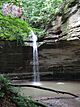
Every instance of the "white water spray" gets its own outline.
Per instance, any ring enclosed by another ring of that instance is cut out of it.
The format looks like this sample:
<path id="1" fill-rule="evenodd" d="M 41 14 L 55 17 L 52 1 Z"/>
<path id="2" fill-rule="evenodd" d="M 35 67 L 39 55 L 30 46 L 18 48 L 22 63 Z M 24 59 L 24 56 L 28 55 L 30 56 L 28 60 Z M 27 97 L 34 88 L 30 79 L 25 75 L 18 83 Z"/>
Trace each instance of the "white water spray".
<path id="1" fill-rule="evenodd" d="M 37 42 L 37 37 L 32 30 L 31 32 L 33 44 L 33 85 L 40 85 L 40 79 L 39 68 L 39 64 L 38 55 Z"/>

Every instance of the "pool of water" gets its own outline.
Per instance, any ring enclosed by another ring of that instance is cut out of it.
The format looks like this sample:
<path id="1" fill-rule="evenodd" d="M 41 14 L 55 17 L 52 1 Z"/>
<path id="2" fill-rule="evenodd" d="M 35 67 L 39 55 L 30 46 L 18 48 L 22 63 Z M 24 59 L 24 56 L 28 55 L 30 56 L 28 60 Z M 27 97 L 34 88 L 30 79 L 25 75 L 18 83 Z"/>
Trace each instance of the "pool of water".
<path id="1" fill-rule="evenodd" d="M 77 95 L 80 95 L 80 82 L 72 82 L 68 81 L 70 82 L 60 81 L 42 81 L 40 85 L 42 87 L 50 88 L 56 90 L 69 92 Z M 70 95 L 64 94 L 59 94 L 52 92 L 39 89 L 28 87 L 21 87 L 20 92 L 21 94 L 25 96 L 40 97 L 70 97 L 68 96 L 72 97 Z M 23 85 L 28 84 L 33 84 L 31 82 L 23 81 L 22 82 L 18 81 L 16 82 L 14 81 L 15 84 L 19 84 Z"/>

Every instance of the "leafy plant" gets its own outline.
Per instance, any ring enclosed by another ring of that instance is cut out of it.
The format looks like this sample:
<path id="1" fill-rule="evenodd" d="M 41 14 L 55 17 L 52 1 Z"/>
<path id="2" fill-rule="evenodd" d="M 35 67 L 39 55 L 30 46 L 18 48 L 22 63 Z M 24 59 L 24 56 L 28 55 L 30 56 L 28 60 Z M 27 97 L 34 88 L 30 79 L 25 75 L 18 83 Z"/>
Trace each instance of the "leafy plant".
<path id="1" fill-rule="evenodd" d="M 19 107 L 37 107 L 32 100 L 33 99 L 23 97 L 19 95 L 20 96 L 14 97 L 13 98 L 14 102 L 16 102 L 17 103 Z"/>
<path id="2" fill-rule="evenodd" d="M 20 2 L 20 0 L 1 0 L 0 2 L 0 6 L 4 5 L 2 4 L 5 3 L 14 3 L 14 4 L 19 6 Z"/>
<path id="3" fill-rule="evenodd" d="M 0 97 L 4 97 L 4 95 L 9 93 L 12 92 L 10 93 L 15 93 L 17 95 L 20 89 L 21 88 L 18 88 L 11 86 L 11 82 L 7 76 L 2 74 L 0 74 Z"/>
<path id="4" fill-rule="evenodd" d="M 33 27 L 39 28 L 43 28 L 44 29 L 46 24 L 47 24 L 51 17 L 50 18 L 51 14 L 54 14 L 59 11 L 59 7 L 58 7 L 60 3 L 62 3 L 63 0 L 22 0 L 22 4 L 24 12 L 23 11 L 25 18 L 25 20 L 29 22 Z"/>
<path id="5" fill-rule="evenodd" d="M 0 12 L 0 36 L 2 39 L 11 40 L 15 40 L 19 41 L 23 39 L 24 35 L 25 36 L 27 37 L 29 34 L 31 28 L 30 27 L 27 22 L 24 21 L 19 19 L 20 18 L 16 18 L 9 16 L 3 16 Z"/>
<path id="6" fill-rule="evenodd" d="M 19 0 L 2 0 L 0 3 L 0 36 L 2 39 L 11 40 L 17 40 L 17 43 L 19 43 L 23 44 L 23 41 L 28 37 L 30 30 L 31 29 L 33 28 L 35 33 L 40 37 L 45 35 L 46 32 L 45 31 L 46 26 L 51 19 L 53 15 L 54 15 L 59 11 L 59 7 L 60 3 L 62 3 L 63 0 L 21 0 L 23 1 Z M 3 3 L 12 3 L 19 6 L 22 6 L 23 14 L 23 16 L 22 16 L 24 20 L 18 19 L 20 18 L 12 17 L 11 15 L 7 16 L 3 16 L 1 12 L 2 11 L 2 7 Z M 30 26 L 28 24 L 29 22 Z M 32 27 L 32 28 L 30 27 L 31 25 Z"/>
<path id="7" fill-rule="evenodd" d="M 3 88 L 7 90 L 10 86 L 10 82 L 7 78 L 7 77 L 1 74 L 0 77 L 0 88 L 2 89 Z"/>
<path id="8" fill-rule="evenodd" d="M 19 91 L 16 90 L 18 89 L 13 86 L 11 86 L 11 82 L 10 81 L 6 76 L 1 74 L 0 77 L 0 100 L 1 98 L 3 102 L 5 99 L 10 99 L 6 102 L 8 103 L 9 100 L 9 103 L 14 103 L 19 107 L 46 107 L 46 106 L 42 104 L 35 101 L 33 101 L 31 97 L 24 97 L 20 95 Z M 2 103 L 1 101 L 0 104 Z"/>
<path id="9" fill-rule="evenodd" d="M 11 15 L 10 14 L 6 16 L 3 15 L 2 11 L 2 7 L 4 3 L 13 4 L 20 6 L 20 2 L 21 4 L 20 0 L 11 0 L 13 1 L 9 0 L 2 0 L 0 3 L 0 37 L 1 39 L 12 40 L 17 40 L 17 45 L 18 43 L 23 44 L 23 38 L 27 38 L 29 34 L 30 30 L 31 29 L 32 29 L 29 25 L 28 23 L 23 20 L 22 20 L 19 18 L 14 17 Z"/>

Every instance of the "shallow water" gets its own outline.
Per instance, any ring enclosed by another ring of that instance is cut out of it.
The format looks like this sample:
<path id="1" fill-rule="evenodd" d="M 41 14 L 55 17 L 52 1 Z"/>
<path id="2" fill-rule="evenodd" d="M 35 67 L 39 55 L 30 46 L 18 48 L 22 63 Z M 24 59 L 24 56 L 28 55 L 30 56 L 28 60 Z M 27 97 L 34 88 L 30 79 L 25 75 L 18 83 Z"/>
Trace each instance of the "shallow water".
<path id="1" fill-rule="evenodd" d="M 41 85 L 40 86 L 44 87 L 49 88 L 60 91 L 64 91 L 72 93 L 78 95 L 80 95 L 80 82 L 67 82 L 63 81 L 65 82 L 58 81 L 60 82 L 56 81 L 50 81 L 44 82 L 45 81 L 41 82 Z M 43 90 L 39 89 L 26 87 L 22 87 L 20 90 L 20 93 L 25 96 L 40 97 L 70 97 L 68 96 L 72 97 L 70 95 L 62 94 L 57 94 L 53 92 Z M 23 84 L 21 85 L 28 84 L 33 84 L 30 82 L 25 82 L 27 81 L 19 82 L 19 81 L 14 83 L 19 84 Z"/>

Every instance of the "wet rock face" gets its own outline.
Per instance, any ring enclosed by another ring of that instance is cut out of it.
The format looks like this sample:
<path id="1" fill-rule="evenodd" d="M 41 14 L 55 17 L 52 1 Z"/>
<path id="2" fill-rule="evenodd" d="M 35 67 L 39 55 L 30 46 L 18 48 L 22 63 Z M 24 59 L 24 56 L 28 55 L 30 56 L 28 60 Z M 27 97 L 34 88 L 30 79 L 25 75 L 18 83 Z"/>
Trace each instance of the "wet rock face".
<path id="1" fill-rule="evenodd" d="M 76 80 L 74 79 L 79 80 L 80 78 L 80 41 L 61 41 L 57 42 L 54 42 L 56 43 L 50 42 L 46 42 L 42 45 L 40 46 L 38 50 L 39 52 L 39 68 L 41 80 L 54 80 L 58 79 L 71 80 L 71 79 Z M 15 43 L 9 43 L 10 47 L 6 42 L 5 45 L 3 41 L 1 41 L 0 48 L 0 73 L 4 73 L 9 74 L 9 76 L 13 79 L 27 79 L 31 80 L 33 76 L 33 70 L 32 53 L 32 48 L 30 47 L 25 46 L 25 47 L 13 45 Z"/>
<path id="2" fill-rule="evenodd" d="M 41 79 L 47 80 L 48 79 L 69 79 L 70 81 L 71 77 L 73 79 L 79 79 L 80 81 L 80 39 L 79 41 L 80 35 L 80 0 L 68 0 L 68 2 L 64 5 L 62 10 L 63 14 L 58 14 L 53 22 L 51 22 L 51 27 L 47 28 L 48 35 L 44 36 L 46 37 L 42 39 L 42 42 L 39 48 L 39 69 L 41 77 Z M 10 72 L 11 73 L 15 73 L 15 72 L 20 74 L 22 79 L 22 75 L 24 72 L 23 79 L 29 78 L 27 77 L 32 78 L 33 75 L 32 72 L 33 67 L 32 69 L 33 64 L 32 59 L 32 47 L 28 46 L 30 47 L 24 46 L 26 47 L 7 47 L 2 43 L 4 42 L 0 42 L 0 70 L 3 74 L 5 71 L 6 73 Z"/>
<path id="3" fill-rule="evenodd" d="M 28 71 L 29 67 L 29 62 L 32 58 L 32 48 L 27 46 L 28 47 L 21 46 L 16 44 L 16 41 L 11 41 L 13 42 L 9 41 L 3 40 L 5 41 L 1 40 L 3 41 L 0 40 L 0 73 L 21 73 L 25 71 L 25 72 Z"/>
<path id="4" fill-rule="evenodd" d="M 64 4 L 60 12 L 62 13 L 57 14 L 56 18 L 51 22 L 52 27 L 49 27 L 48 31 L 47 29 L 48 34 L 44 39 L 44 45 L 42 46 L 42 50 L 38 53 L 40 53 L 39 62 L 40 60 L 40 69 L 41 73 L 43 71 L 49 72 L 47 73 L 53 76 L 53 79 L 59 78 L 66 79 L 72 79 L 70 78 L 76 79 L 74 78 L 80 79 L 80 61 L 80 39 L 79 41 L 80 37 L 80 0 L 67 0 Z M 46 78 L 48 76 L 47 74 Z M 54 74 L 51 74 L 52 73 Z"/>
<path id="5" fill-rule="evenodd" d="M 39 66 L 41 75 L 44 75 L 44 71 L 47 78 L 49 75 L 53 75 L 49 78 L 58 79 L 56 78 L 61 79 L 59 78 L 63 79 L 68 79 L 66 78 L 71 79 L 72 77 L 69 75 L 73 75 L 73 77 L 75 80 L 76 78 L 79 79 L 79 76 L 78 76 L 80 73 L 80 44 L 79 46 L 80 42 L 80 41 L 72 41 L 68 42 L 66 41 L 63 41 L 55 43 L 48 45 L 50 44 L 45 43 L 44 45 L 40 47 L 41 49 L 39 51 Z M 59 77 L 58 76 L 59 74 Z"/>

